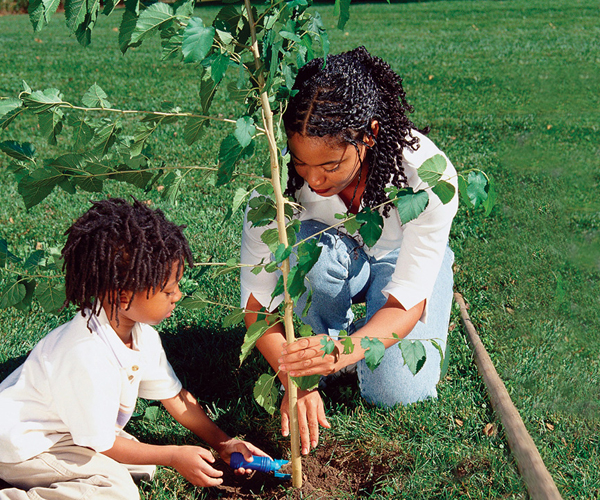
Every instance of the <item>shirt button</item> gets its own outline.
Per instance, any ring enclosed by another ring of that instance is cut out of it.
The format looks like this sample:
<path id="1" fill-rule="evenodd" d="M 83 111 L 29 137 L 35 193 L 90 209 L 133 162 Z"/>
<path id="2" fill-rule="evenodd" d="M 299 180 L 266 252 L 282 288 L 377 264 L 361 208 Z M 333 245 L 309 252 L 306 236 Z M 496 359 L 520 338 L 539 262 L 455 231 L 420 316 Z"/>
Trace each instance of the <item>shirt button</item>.
<path id="1" fill-rule="evenodd" d="M 129 375 L 128 380 L 130 380 L 130 381 L 134 379 L 134 376 L 133 375 Z"/>
<path id="2" fill-rule="evenodd" d="M 138 371 L 139 369 L 139 367 L 137 365 L 133 365 L 132 367 L 132 371 Z"/>

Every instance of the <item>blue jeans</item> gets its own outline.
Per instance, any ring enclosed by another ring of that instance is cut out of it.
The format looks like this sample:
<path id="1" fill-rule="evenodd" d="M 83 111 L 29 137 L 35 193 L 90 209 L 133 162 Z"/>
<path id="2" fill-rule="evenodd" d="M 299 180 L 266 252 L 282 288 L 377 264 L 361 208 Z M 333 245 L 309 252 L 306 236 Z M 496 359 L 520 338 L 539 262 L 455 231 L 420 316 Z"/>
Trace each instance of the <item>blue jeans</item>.
<path id="1" fill-rule="evenodd" d="M 298 301 L 296 310 L 303 322 L 310 325 L 316 333 L 326 333 L 336 338 L 341 329 L 351 334 L 357 329 L 351 307 L 352 303 L 366 302 L 366 322 L 386 303 L 387 299 L 381 291 L 388 283 L 395 269 L 399 249 L 378 260 L 367 255 L 356 240 L 333 229 L 317 235 L 322 251 L 318 261 L 308 274 L 306 286 L 312 291 L 312 303 L 306 316 L 301 316 L 307 300 L 307 292 Z M 437 396 L 436 386 L 440 377 L 440 352 L 426 339 L 434 339 L 445 350 L 453 291 L 453 279 L 452 266 L 455 254 L 448 247 L 428 305 L 427 325 L 419 321 L 406 339 L 421 339 L 426 350 L 426 362 L 417 374 L 413 375 L 405 364 L 397 343 L 386 350 L 382 363 L 373 372 L 367 367 L 364 358 L 357 366 L 361 394 L 367 401 L 382 406 L 392 406 L 399 403 L 406 404 Z M 298 239 L 305 239 L 328 226 L 309 219 L 302 222 Z"/>

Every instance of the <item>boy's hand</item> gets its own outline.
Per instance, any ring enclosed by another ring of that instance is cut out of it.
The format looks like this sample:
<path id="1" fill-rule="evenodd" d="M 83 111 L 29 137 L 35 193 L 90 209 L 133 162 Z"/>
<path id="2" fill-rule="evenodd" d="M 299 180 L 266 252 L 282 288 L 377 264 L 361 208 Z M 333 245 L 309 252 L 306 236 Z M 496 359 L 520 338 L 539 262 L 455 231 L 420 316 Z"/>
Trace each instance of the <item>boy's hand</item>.
<path id="1" fill-rule="evenodd" d="M 219 485 L 224 481 L 220 478 L 224 473 L 213 468 L 210 464 L 214 463 L 215 459 L 211 452 L 204 448 L 196 446 L 176 446 L 173 452 L 171 466 L 174 468 L 193 485 L 203 487 Z"/>
<path id="2" fill-rule="evenodd" d="M 224 442 L 216 448 L 217 451 L 223 460 L 228 464 L 230 463 L 231 454 L 235 452 L 241 453 L 246 461 L 249 462 L 253 461 L 253 455 L 260 456 L 271 457 L 261 450 L 252 444 L 248 442 L 232 438 Z M 239 468 L 235 470 L 235 474 L 248 474 L 254 472 L 250 469 Z"/>

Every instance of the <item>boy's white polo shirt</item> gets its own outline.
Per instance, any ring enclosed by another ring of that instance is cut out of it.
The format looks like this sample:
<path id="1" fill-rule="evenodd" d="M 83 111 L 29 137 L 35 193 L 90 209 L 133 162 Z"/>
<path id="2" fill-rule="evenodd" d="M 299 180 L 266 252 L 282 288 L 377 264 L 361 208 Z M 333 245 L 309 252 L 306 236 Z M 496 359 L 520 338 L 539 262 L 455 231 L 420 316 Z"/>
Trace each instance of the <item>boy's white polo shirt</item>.
<path id="1" fill-rule="evenodd" d="M 38 343 L 24 363 L 0 384 L 0 462 L 20 462 L 47 450 L 65 434 L 71 434 L 75 443 L 101 452 L 112 448 L 117 433 L 127 420 L 126 413 L 133 411 L 136 397 L 161 400 L 176 396 L 181 390 L 181 384 L 167 360 L 158 333 L 148 325 L 137 323 L 132 332 L 132 349 L 127 348 L 111 327 L 103 309 L 97 317 L 105 332 L 105 340 L 88 329 L 88 318 L 79 313 L 70 321 L 52 331 Z"/>

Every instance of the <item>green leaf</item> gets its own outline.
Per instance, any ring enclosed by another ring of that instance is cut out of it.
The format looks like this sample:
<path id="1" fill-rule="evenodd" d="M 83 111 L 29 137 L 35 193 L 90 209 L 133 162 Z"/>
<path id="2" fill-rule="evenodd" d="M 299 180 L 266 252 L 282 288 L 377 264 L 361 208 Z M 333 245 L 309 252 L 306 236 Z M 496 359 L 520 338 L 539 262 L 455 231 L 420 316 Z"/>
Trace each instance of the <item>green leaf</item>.
<path id="1" fill-rule="evenodd" d="M 182 50 L 185 63 L 201 62 L 209 53 L 212 46 L 215 33 L 215 29 L 211 26 L 205 27 L 201 18 L 193 17 L 190 20 L 183 33 L 182 44 Z"/>
<path id="2" fill-rule="evenodd" d="M 82 102 L 84 106 L 91 108 L 110 108 L 111 104 L 108 100 L 107 94 L 95 83 L 86 92 L 82 98 Z"/>
<path id="3" fill-rule="evenodd" d="M 182 22 L 192 17 L 194 12 L 195 0 L 179 0 L 173 4 L 173 8 L 176 15 L 178 19 Z"/>
<path id="4" fill-rule="evenodd" d="M 343 30 L 350 16 L 350 6 L 351 0 L 335 0 L 334 7 L 334 16 L 338 16 L 337 28 L 341 30 L 342 28 Z"/>
<path id="5" fill-rule="evenodd" d="M 183 40 L 183 29 L 176 30 L 171 28 L 161 30 L 161 43 L 162 49 L 161 60 L 183 60 L 183 54 L 181 50 Z"/>
<path id="6" fill-rule="evenodd" d="M 233 212 L 235 212 L 240 209 L 246 198 L 250 193 L 250 192 L 245 190 L 244 188 L 238 187 L 235 192 L 234 195 L 232 204 L 232 208 Z"/>
<path id="7" fill-rule="evenodd" d="M 6 261 L 9 260 L 13 262 L 18 262 L 21 260 L 8 250 L 8 245 L 5 239 L 0 238 L 0 267 L 4 267 L 6 265 Z"/>
<path id="8" fill-rule="evenodd" d="M 443 204 L 449 203 L 454 197 L 456 191 L 455 187 L 451 184 L 445 181 L 439 181 L 432 189 L 433 193 L 437 195 L 440 199 Z"/>
<path id="9" fill-rule="evenodd" d="M 223 328 L 228 328 L 239 323 L 244 319 L 245 313 L 244 309 L 240 308 L 236 308 L 223 319 L 222 324 Z"/>
<path id="10" fill-rule="evenodd" d="M 437 349 L 440 355 L 440 380 L 446 376 L 449 364 L 449 360 L 439 343 L 432 339 L 430 339 L 431 344 Z"/>
<path id="11" fill-rule="evenodd" d="M 65 2 L 65 17 L 69 30 L 76 35 L 79 42 L 84 46 L 90 45 L 91 37 L 91 30 L 93 29 L 99 13 L 100 4 L 99 0 L 70 0 Z"/>
<path id="12" fill-rule="evenodd" d="M 21 302 L 25 297 L 27 292 L 25 284 L 20 280 L 10 280 L 7 284 L 2 291 L 0 295 L 0 309 L 5 309 L 9 307 L 13 306 Z"/>
<path id="13" fill-rule="evenodd" d="M 18 190 L 24 201 L 26 208 L 28 209 L 38 204 L 50 194 L 54 188 L 61 180 L 63 176 L 53 168 L 49 167 L 45 169 L 35 169 L 32 173 L 21 180 L 18 185 Z"/>
<path id="14" fill-rule="evenodd" d="M 296 305 L 298 300 L 306 290 L 306 285 L 305 287 L 304 281 L 306 274 L 300 265 L 295 265 L 290 271 L 288 275 L 287 284 L 287 290 L 290 296 Z"/>
<path id="15" fill-rule="evenodd" d="M 285 290 L 284 286 L 283 275 L 280 275 L 277 282 L 275 287 L 271 295 L 272 298 L 278 297 L 279 295 L 283 294 Z"/>
<path id="16" fill-rule="evenodd" d="M 254 397 L 258 404 L 266 410 L 271 415 L 273 415 L 276 409 L 276 404 L 279 394 L 278 388 L 276 386 L 277 377 L 266 374 L 261 374 L 254 387 L 253 392 Z"/>
<path id="17" fill-rule="evenodd" d="M 359 231 L 362 225 L 358 220 L 357 222 L 356 217 L 352 216 L 344 221 L 343 225 L 345 229 L 348 233 L 349 235 L 353 235 L 358 231 Z"/>
<path id="18" fill-rule="evenodd" d="M 244 338 L 243 344 L 241 348 L 240 361 L 241 365 L 254 347 L 257 341 L 266 331 L 270 327 L 266 320 L 259 320 L 252 324 L 248 329 Z"/>
<path id="19" fill-rule="evenodd" d="M 144 414 L 143 419 L 150 422 L 155 422 L 158 418 L 160 415 L 160 408 L 159 406 L 151 405 L 146 408 Z"/>
<path id="20" fill-rule="evenodd" d="M 104 8 L 102 12 L 103 15 L 108 16 L 113 12 L 117 5 L 118 1 L 119 0 L 105 0 L 104 4 Z"/>
<path id="21" fill-rule="evenodd" d="M 55 12 L 59 4 L 59 0 L 30 0 L 28 10 L 29 18 L 35 32 L 39 32 L 44 26 L 48 25 L 51 17 Z"/>
<path id="22" fill-rule="evenodd" d="M 459 175 L 457 181 L 458 179 L 458 183 L 459 193 L 464 203 L 468 205 L 471 205 L 471 200 L 470 202 L 469 196 L 467 192 L 468 185 L 466 180 L 463 175 Z"/>
<path id="23" fill-rule="evenodd" d="M 53 286 L 48 282 L 42 283 L 35 288 L 35 295 L 44 310 L 48 313 L 56 313 L 63 305 L 66 299 L 66 296 L 64 286 Z"/>
<path id="24" fill-rule="evenodd" d="M 133 142 L 131 143 L 129 153 L 131 158 L 138 156 L 142 153 L 145 144 L 147 140 L 152 134 L 156 129 L 160 121 L 158 122 L 153 122 L 155 124 L 141 123 L 138 129 L 134 132 Z"/>
<path id="25" fill-rule="evenodd" d="M 121 123 L 118 119 L 113 122 L 107 118 L 103 118 L 100 122 L 100 126 L 94 129 L 94 137 L 91 143 L 92 148 L 92 152 L 96 154 L 100 157 L 104 156 L 116 141 L 117 137 L 121 130 Z"/>
<path id="26" fill-rule="evenodd" d="M 367 337 L 362 337 L 360 344 L 363 349 L 365 349 L 365 361 L 369 369 L 373 371 L 378 367 L 382 360 L 385 353 L 385 347 L 379 339 L 375 338 L 370 339 Z"/>
<path id="27" fill-rule="evenodd" d="M 295 384 L 300 390 L 306 390 L 306 391 L 315 389 L 318 385 L 321 379 L 321 375 L 318 374 L 314 375 L 299 377 L 290 377 Z"/>
<path id="28" fill-rule="evenodd" d="M 226 71 L 231 64 L 230 58 L 226 55 L 221 53 L 217 53 L 213 58 L 210 66 L 211 70 L 211 77 L 217 84 L 220 83 Z"/>
<path id="29" fill-rule="evenodd" d="M 395 197 L 398 197 L 394 202 L 399 214 L 402 223 L 405 224 L 417 218 L 426 208 L 429 202 L 429 195 L 425 190 L 414 192 L 412 188 L 402 188 L 397 191 Z"/>
<path id="30" fill-rule="evenodd" d="M 412 340 L 402 339 L 399 344 L 400 349 L 405 363 L 413 375 L 416 375 L 424 365 L 426 358 L 426 351 L 422 342 L 418 340 Z"/>
<path id="31" fill-rule="evenodd" d="M 57 145 L 57 135 L 62 131 L 64 114 L 62 110 L 56 108 L 44 113 L 40 113 L 38 116 L 40 129 L 41 134 L 47 137 L 48 143 L 51 145 Z"/>
<path id="32" fill-rule="evenodd" d="M 301 267 L 305 273 L 305 274 L 309 272 L 317 261 L 322 251 L 322 247 L 318 245 L 316 239 L 312 239 L 301 243 L 298 247 L 298 261 L 297 266 Z"/>
<path id="33" fill-rule="evenodd" d="M 74 143 L 74 147 L 76 150 L 80 150 L 86 147 L 93 137 L 93 131 L 87 122 L 85 118 L 83 118 L 78 120 L 74 119 L 70 119 L 69 125 L 72 127 L 72 134 Z"/>
<path id="34" fill-rule="evenodd" d="M 98 162 L 89 162 L 85 165 L 84 170 L 88 175 L 85 177 L 77 179 L 78 185 L 84 190 L 88 192 L 102 192 L 103 188 L 103 182 L 111 171 L 110 167 L 107 166 Z"/>
<path id="35" fill-rule="evenodd" d="M 25 269 L 31 270 L 39 265 L 44 257 L 44 250 L 35 250 L 28 256 L 23 265 L 24 265 Z"/>
<path id="36" fill-rule="evenodd" d="M 25 287 L 26 293 L 23 299 L 19 302 L 13 305 L 16 309 L 22 311 L 26 311 L 30 309 L 31 305 L 34 295 L 36 284 L 35 280 L 22 279 L 21 282 Z"/>
<path id="37" fill-rule="evenodd" d="M 149 35 L 163 26 L 168 22 L 175 18 L 171 5 L 161 2 L 157 2 L 152 4 L 140 13 L 131 37 L 130 43 L 135 44 L 140 42 Z"/>
<path id="38" fill-rule="evenodd" d="M 489 197 L 486 189 L 488 185 L 487 177 L 481 172 L 470 172 L 467 179 L 468 186 L 467 187 L 467 194 L 471 204 L 475 209 Z"/>
<path id="39" fill-rule="evenodd" d="M 196 117 L 189 117 L 186 123 L 184 130 L 184 137 L 186 144 L 191 145 L 197 140 L 203 136 L 206 129 L 205 125 L 210 121 L 206 118 Z"/>
<path id="40" fill-rule="evenodd" d="M 2 122 L 5 117 L 10 113 L 22 107 L 23 102 L 19 99 L 15 98 L 8 98 L 6 99 L 0 99 L 0 122 Z"/>
<path id="41" fill-rule="evenodd" d="M 243 116 L 237 120 L 236 125 L 236 129 L 234 134 L 239 143 L 242 148 L 249 146 L 256 131 L 256 127 L 254 124 L 254 120 L 249 116 Z"/>
<path id="42" fill-rule="evenodd" d="M 251 222 L 253 227 L 257 227 L 264 226 L 270 223 L 275 219 L 277 212 L 274 201 L 271 199 L 264 196 L 258 196 L 250 199 L 249 204 L 249 210 L 246 218 Z"/>
<path id="43" fill-rule="evenodd" d="M 138 18 L 138 14 L 127 9 L 124 11 L 119 31 L 119 48 L 124 55 L 128 48 L 131 47 L 139 46 L 141 42 L 133 43 L 130 41 L 135 30 Z M 137 0 L 136 1 L 137 6 Z"/>
<path id="44" fill-rule="evenodd" d="M 292 251 L 292 247 L 290 246 L 286 246 L 286 245 L 282 243 L 280 244 L 279 244 L 274 254 L 275 260 L 278 264 L 286 260 L 290 255 Z"/>
<path id="45" fill-rule="evenodd" d="M 365 243 L 372 248 L 378 241 L 381 235 L 384 222 L 382 217 L 377 210 L 372 210 L 368 207 L 364 207 L 356 216 L 356 221 L 363 223 L 359 230 L 359 232 Z"/>
<path id="46" fill-rule="evenodd" d="M 343 354 L 348 355 L 353 353 L 355 346 L 350 336 L 346 336 L 341 342 L 344 348 L 343 353 Z"/>
<path id="47" fill-rule="evenodd" d="M 186 309 L 193 309 L 200 310 L 205 308 L 208 304 L 206 297 L 200 292 L 195 292 L 193 295 L 184 297 L 179 304 L 182 307 Z"/>
<path id="48" fill-rule="evenodd" d="M 313 330 L 311 326 L 307 324 L 303 324 L 298 330 L 298 334 L 302 337 L 307 337 L 312 335 L 313 334 Z"/>
<path id="49" fill-rule="evenodd" d="M 432 187 L 436 185 L 440 179 L 446 168 L 447 164 L 445 157 L 441 154 L 437 154 L 427 160 L 417 169 L 420 179 L 427 183 Z"/>
<path id="50" fill-rule="evenodd" d="M 489 216 L 492 210 L 496 203 L 497 198 L 497 194 L 495 188 L 495 184 L 492 176 L 488 175 L 489 179 L 488 180 L 488 192 L 487 190 L 488 195 L 486 199 L 484 200 L 482 205 L 485 211 L 484 213 L 486 217 Z"/>
<path id="51" fill-rule="evenodd" d="M 7 155 L 20 161 L 34 162 L 35 152 L 35 147 L 30 143 L 19 143 L 15 141 L 5 141 L 0 144 L 0 149 Z"/>
<path id="52" fill-rule="evenodd" d="M 324 347 L 322 348 L 323 352 L 323 357 L 326 355 L 330 354 L 335 351 L 336 345 L 335 343 L 331 338 L 327 337 L 323 337 L 321 340 L 320 344 Z"/>
<path id="53" fill-rule="evenodd" d="M 23 95 L 23 102 L 27 108 L 36 114 L 42 113 L 55 106 L 62 104 L 62 96 L 59 90 L 54 88 L 50 88 L 43 91 L 36 91 L 28 95 Z"/>
<path id="54" fill-rule="evenodd" d="M 209 73 L 204 70 L 204 73 L 201 79 L 200 92 L 200 96 L 201 104 L 204 114 L 208 114 L 211 105 L 215 94 L 218 87 L 218 82 L 216 82 L 211 78 Z"/>
<path id="55" fill-rule="evenodd" d="M 21 104 L 20 106 L 13 107 L 6 104 L 5 105 L 4 109 L 7 110 L 5 114 L 0 112 L 0 128 L 5 129 L 22 113 L 23 113 L 25 109 L 22 105 L 22 102 L 23 101 L 19 101 Z M 2 103 L 6 103 L 12 99 L 10 98 L 6 100 L 0 100 L 0 108 L 2 105 Z"/>

